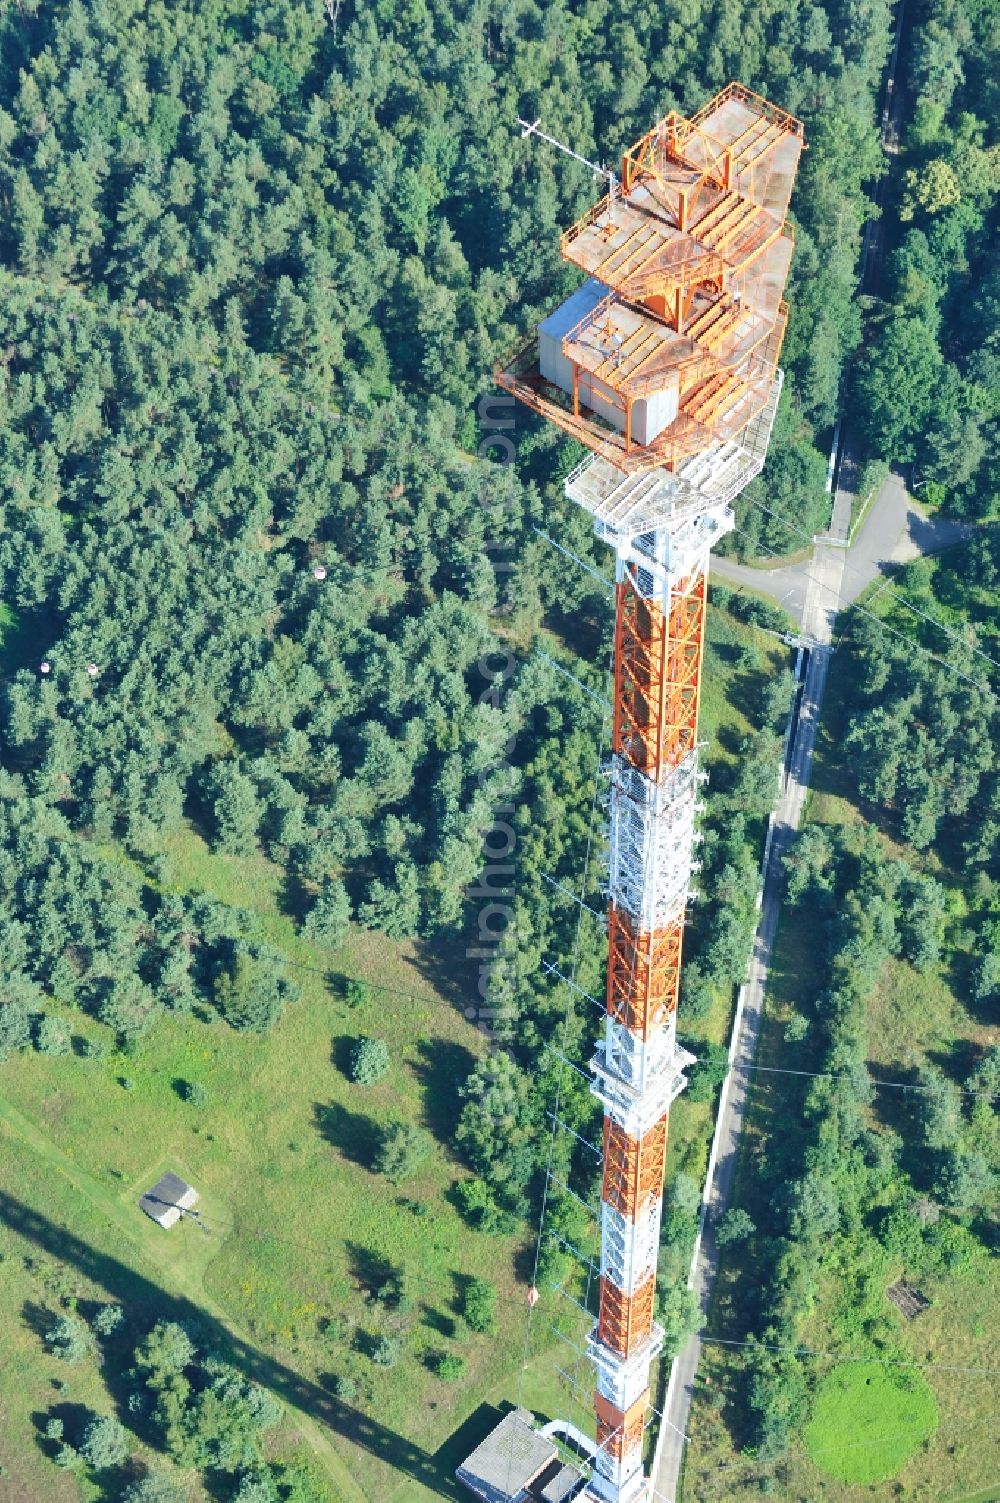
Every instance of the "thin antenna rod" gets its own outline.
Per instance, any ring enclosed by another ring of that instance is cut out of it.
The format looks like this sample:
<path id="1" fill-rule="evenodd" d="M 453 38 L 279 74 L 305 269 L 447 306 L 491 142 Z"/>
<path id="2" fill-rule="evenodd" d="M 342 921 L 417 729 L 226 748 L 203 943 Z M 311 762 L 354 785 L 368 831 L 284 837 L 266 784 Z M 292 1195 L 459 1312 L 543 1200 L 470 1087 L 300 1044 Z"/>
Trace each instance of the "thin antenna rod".
<path id="1" fill-rule="evenodd" d="M 612 199 L 619 181 L 613 171 L 603 166 L 596 164 L 567 146 L 554 137 L 540 129 L 540 118 L 533 122 L 529 122 L 517 116 L 517 123 L 522 126 L 522 140 L 535 135 L 566 155 L 584 165 L 596 175 L 607 179 Z"/>

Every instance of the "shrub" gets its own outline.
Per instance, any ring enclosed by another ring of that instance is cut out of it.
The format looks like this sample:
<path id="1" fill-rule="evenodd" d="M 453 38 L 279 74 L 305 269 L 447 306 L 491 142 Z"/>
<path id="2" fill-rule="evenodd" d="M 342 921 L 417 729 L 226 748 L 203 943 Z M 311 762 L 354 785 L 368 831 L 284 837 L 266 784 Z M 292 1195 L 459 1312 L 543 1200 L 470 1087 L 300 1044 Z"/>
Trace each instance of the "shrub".
<path id="1" fill-rule="evenodd" d="M 0 1062 L 11 1053 L 25 1048 L 31 1040 L 31 1015 L 27 1004 L 22 996 L 7 994 L 0 1003 Z"/>
<path id="2" fill-rule="evenodd" d="M 701 1022 L 707 1017 L 712 1005 L 714 994 L 712 981 L 697 962 L 693 962 L 684 967 L 682 974 L 681 1014 L 686 1022 Z"/>
<path id="3" fill-rule="evenodd" d="M 385 1128 L 375 1157 L 374 1166 L 377 1172 L 384 1174 L 392 1183 L 399 1184 L 413 1176 L 432 1151 L 433 1140 L 427 1131 L 412 1123 L 393 1122 Z"/>
<path id="4" fill-rule="evenodd" d="M 262 946 L 252 946 L 242 941 L 234 941 L 228 965 L 220 972 L 215 985 L 215 1002 L 221 1014 L 232 1027 L 240 1031 L 267 1032 L 279 1019 L 286 1002 L 295 1000 L 299 991 L 298 985 L 285 979 L 283 960 L 278 954 Z"/>
<path id="5" fill-rule="evenodd" d="M 740 593 L 731 600 L 730 609 L 732 615 L 745 622 L 776 631 L 785 631 L 788 626 L 788 620 L 784 611 L 778 606 L 758 597 Z"/>
<path id="6" fill-rule="evenodd" d="M 728 1069 L 728 1051 L 725 1046 L 707 1043 L 703 1055 L 692 1068 L 688 1093 L 688 1098 L 693 1101 L 703 1102 L 711 1100 L 724 1079 Z"/>
<path id="7" fill-rule="evenodd" d="M 719 1246 L 723 1247 L 746 1240 L 756 1229 L 755 1224 L 747 1212 L 741 1208 L 734 1208 L 726 1211 L 720 1219 L 716 1231 L 716 1239 Z"/>
<path id="8" fill-rule="evenodd" d="M 397 1268 L 388 1273 L 378 1285 L 374 1291 L 373 1297 L 377 1302 L 397 1310 L 401 1308 L 408 1309 L 411 1303 L 406 1292 L 406 1277 L 404 1268 Z"/>
<path id="9" fill-rule="evenodd" d="M 65 1019 L 56 1015 L 47 1015 L 42 1017 L 38 1025 L 36 1037 L 36 1047 L 38 1052 L 48 1055 L 64 1055 L 69 1053 L 71 1048 L 71 1038 L 70 1029 Z"/>
<path id="10" fill-rule="evenodd" d="M 809 1032 L 809 1022 L 801 1013 L 793 1013 L 785 1025 L 783 1032 L 784 1040 L 789 1043 L 801 1042 L 806 1038 Z"/>
<path id="11" fill-rule="evenodd" d="M 539 1247 L 535 1275 L 536 1286 L 540 1289 L 552 1288 L 563 1284 L 572 1266 L 572 1256 L 552 1237 L 542 1239 Z"/>
<path id="12" fill-rule="evenodd" d="M 399 1362 L 402 1352 L 402 1344 L 398 1337 L 383 1335 L 377 1339 L 372 1348 L 371 1355 L 372 1361 L 377 1365 L 387 1368 L 395 1367 Z"/>
<path id="13" fill-rule="evenodd" d="M 122 1496 L 121 1503 L 184 1503 L 187 1496 L 187 1490 L 162 1473 L 151 1472 L 130 1485 Z"/>
<path id="14" fill-rule="evenodd" d="M 232 1503 L 277 1503 L 278 1496 L 269 1473 L 264 1471 L 256 1471 L 247 1475 L 242 1479 L 239 1489 L 233 1498 Z"/>
<path id="15" fill-rule="evenodd" d="M 339 945 L 348 933 L 351 910 L 349 897 L 343 882 L 337 879 L 326 878 L 303 923 L 303 933 L 307 938 L 329 946 Z"/>
<path id="16" fill-rule="evenodd" d="M 890 467 L 885 461 L 878 459 L 871 459 L 862 465 L 856 485 L 856 495 L 863 506 L 869 501 L 876 490 L 880 489 L 887 479 L 890 472 Z"/>
<path id="17" fill-rule="evenodd" d="M 208 1103 L 209 1093 L 205 1085 L 200 1082 L 186 1082 L 184 1092 L 184 1098 L 186 1102 L 196 1108 L 202 1108 Z"/>
<path id="18" fill-rule="evenodd" d="M 466 1286 L 462 1304 L 462 1313 L 466 1322 L 473 1331 L 480 1333 L 489 1333 L 494 1329 L 497 1292 L 493 1285 L 484 1280 L 474 1279 Z"/>
<path id="19" fill-rule="evenodd" d="M 466 1360 L 456 1354 L 444 1353 L 439 1356 L 435 1365 L 435 1370 L 438 1377 L 447 1383 L 457 1382 L 465 1375 L 466 1367 Z"/>
<path id="20" fill-rule="evenodd" d="M 114 1416 L 98 1416 L 91 1420 L 85 1429 L 80 1447 L 81 1454 L 94 1469 L 100 1470 L 118 1466 L 124 1461 L 128 1453 L 128 1433 Z"/>
<path id="21" fill-rule="evenodd" d="M 99 1019 L 115 1031 L 120 1046 L 128 1053 L 136 1052 L 140 1042 L 162 1014 L 163 1008 L 150 989 L 134 976 L 124 975 L 108 981 L 98 1008 Z"/>
<path id="22" fill-rule="evenodd" d="M 667 1200 L 669 1208 L 689 1217 L 695 1216 L 698 1212 L 702 1197 L 702 1193 L 695 1178 L 683 1171 L 676 1171 L 668 1187 Z"/>
<path id="23" fill-rule="evenodd" d="M 229 760 L 216 763 L 205 778 L 205 792 L 215 818 L 218 848 L 231 855 L 251 855 L 257 851 L 258 831 L 263 812 L 254 780 L 241 770 L 237 762 Z"/>
<path id="24" fill-rule="evenodd" d="M 73 1315 L 64 1313 L 58 1316 L 51 1328 L 45 1333 L 44 1340 L 51 1353 L 63 1361 L 70 1363 L 77 1363 L 94 1351 L 94 1341 L 90 1332 L 80 1319 Z"/>
<path id="25" fill-rule="evenodd" d="M 94 1331 L 103 1336 L 110 1336 L 121 1326 L 124 1320 L 124 1313 L 122 1307 L 118 1305 L 104 1305 L 96 1312 L 91 1323 Z"/>
<path id="26" fill-rule="evenodd" d="M 956 1147 L 946 1153 L 934 1181 L 935 1192 L 945 1205 L 960 1211 L 975 1211 L 985 1206 L 993 1194 L 996 1179 L 984 1154 L 979 1151 L 968 1152 Z"/>
<path id="27" fill-rule="evenodd" d="M 47 1420 L 44 1433 L 46 1438 L 53 1441 L 62 1441 L 64 1433 L 64 1423 L 62 1419 L 53 1415 Z"/>
<path id="28" fill-rule="evenodd" d="M 363 1005 L 371 999 L 371 987 L 365 982 L 358 979 L 349 979 L 346 984 L 345 991 L 345 1000 L 352 1009 Z"/>
<path id="29" fill-rule="evenodd" d="M 385 1075 L 391 1062 L 388 1048 L 383 1039 L 371 1037 L 362 1037 L 356 1041 L 352 1047 L 350 1059 L 350 1078 L 355 1083 L 365 1085 L 373 1084 Z"/>
<path id="30" fill-rule="evenodd" d="M 673 1355 L 683 1347 L 688 1338 L 698 1329 L 701 1319 L 701 1313 L 697 1295 L 686 1287 L 686 1282 L 680 1282 L 667 1290 L 657 1288 L 657 1314 L 664 1328 L 664 1346 L 669 1355 Z"/>
<path id="31" fill-rule="evenodd" d="M 154 1375 L 175 1375 L 180 1373 L 195 1360 L 196 1348 L 183 1326 L 178 1323 L 160 1320 L 135 1351 L 134 1358 L 136 1366 Z"/>
<path id="32" fill-rule="evenodd" d="M 488 1235 L 510 1235 L 517 1229 L 517 1220 L 510 1212 L 498 1205 L 492 1189 L 484 1179 L 474 1177 L 460 1182 L 455 1189 L 454 1194 L 458 1209 L 470 1226 Z"/>
<path id="33" fill-rule="evenodd" d="M 331 1388 L 334 1395 L 342 1403 L 353 1403 L 357 1395 L 357 1382 L 348 1374 L 338 1374 L 332 1379 Z"/>

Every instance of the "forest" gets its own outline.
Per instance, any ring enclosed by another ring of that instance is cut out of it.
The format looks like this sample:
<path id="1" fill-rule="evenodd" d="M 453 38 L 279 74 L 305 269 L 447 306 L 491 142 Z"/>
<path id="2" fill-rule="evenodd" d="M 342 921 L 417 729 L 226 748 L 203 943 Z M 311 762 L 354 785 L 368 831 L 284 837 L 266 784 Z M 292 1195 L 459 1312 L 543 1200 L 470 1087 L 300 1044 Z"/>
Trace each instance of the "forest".
<path id="1" fill-rule="evenodd" d="M 884 207 L 892 249 L 881 295 L 870 311 L 871 337 L 858 362 L 851 389 L 852 409 L 865 439 L 875 455 L 912 465 L 912 482 L 919 499 L 969 517 L 996 516 L 998 467 L 995 425 L 999 385 L 997 338 L 1000 271 L 995 228 L 1000 179 L 995 20 L 987 7 L 929 0 L 919 7 L 903 58 L 907 120 L 898 172 L 894 172 Z"/>
<path id="2" fill-rule="evenodd" d="M 451 0 L 244 3 L 0 3 L 0 490 L 2 1054 L 30 1045 L 62 1053 L 73 1007 L 102 1020 L 125 1049 L 156 1049 L 156 1023 L 169 1013 L 221 1016 L 240 1031 L 267 1030 L 296 998 L 296 982 L 247 912 L 207 896 L 162 890 L 162 844 L 186 823 L 231 855 L 265 854 L 286 872 L 285 905 L 304 935 L 335 944 L 351 924 L 435 949 L 480 940 L 484 837 L 505 817 L 513 833 L 511 914 L 484 983 L 493 1049 L 464 1081 L 454 1148 L 471 1170 L 467 1217 L 497 1235 L 535 1219 L 549 1146 L 546 1117 L 560 1074 L 546 1043 L 583 1053 L 594 1019 L 544 967 L 572 964 L 585 990 L 601 991 L 601 937 L 545 878 L 579 890 L 589 845 L 600 736 L 591 701 L 539 655 L 543 649 L 597 691 L 610 639 L 606 596 L 593 577 L 567 569 L 533 529 L 554 529 L 601 573 L 608 566 L 559 488 L 576 450 L 517 414 L 515 466 L 475 452 L 490 431 L 490 364 L 514 337 L 572 286 L 557 238 L 596 193 L 588 171 L 518 137 L 516 115 L 528 114 L 582 153 L 608 161 L 669 107 L 691 111 L 735 76 L 804 118 L 808 146 L 796 191 L 786 384 L 768 468 L 739 504 L 739 549 L 788 550 L 783 514 L 811 533 L 827 519 L 825 441 L 844 397 L 856 403 L 873 454 L 919 464 L 926 499 L 980 516 L 992 506 L 995 321 L 989 214 L 996 197 L 995 98 L 986 7 L 924 3 L 914 78 L 919 95 L 898 212 L 907 228 L 866 340 L 856 285 L 862 226 L 879 173 L 878 97 L 893 21 L 887 0 L 638 3 Z M 753 709 L 758 730 L 713 783 L 705 842 L 706 896 L 693 922 L 683 1008 L 693 1025 L 740 980 L 751 940 L 758 846 L 790 684 L 779 678 Z M 965 772 L 940 775 L 930 746 L 908 819 L 935 840 Z M 880 685 L 851 733 L 885 749 L 881 776 L 888 789 L 898 721 L 879 721 Z M 986 755 L 972 709 L 956 702 L 951 756 Z M 593 1132 L 593 1100 L 567 1078 L 560 1112 L 571 1127 Z M 562 1140 L 556 1150 L 578 1190 L 592 1192 L 592 1168 Z M 728 610 L 764 611 L 716 593 L 716 634 L 726 638 Z M 539 1276 L 558 1277 L 561 1244 L 547 1240 Z M 711 1095 L 718 1062 L 706 1057 L 699 1089 Z M 478 1007 L 477 971 L 469 964 L 461 984 Z M 574 1212 L 565 1198 L 551 1209 L 566 1230 Z"/>
<path id="3" fill-rule="evenodd" d="M 525 489 L 507 469 L 467 458 L 476 438 L 474 397 L 488 385 L 490 354 L 562 281 L 554 232 L 590 191 L 586 175 L 511 140 L 509 122 L 526 101 L 556 129 L 573 122 L 576 145 L 612 152 L 655 110 L 696 100 L 737 68 L 817 121 L 800 207 L 798 338 L 788 352 L 800 379 L 770 480 L 775 495 L 818 459 L 808 435 L 833 415 L 839 349 L 857 335 L 850 287 L 866 162 L 876 170 L 871 100 L 886 46 L 887 14 L 875 7 L 849 58 L 820 11 L 757 13 L 753 27 L 707 49 L 666 22 L 621 99 L 607 63 L 621 35 L 607 7 L 513 7 L 498 21 L 479 5 L 324 11 L 292 6 L 71 6 L 57 16 L 33 5 L 3 8 L 0 167 L 11 209 L 0 242 L 4 258 L 3 590 L 11 615 L 1 731 L 9 799 L 24 807 L 6 836 L 12 856 L 24 830 L 57 814 L 73 830 L 155 860 L 158 837 L 187 815 L 202 821 L 225 851 L 263 848 L 288 868 L 306 923 L 330 933 L 351 918 L 394 935 L 436 935 L 463 922 L 463 894 L 482 864 L 481 833 L 513 779 L 536 832 L 541 784 L 554 783 L 545 866 L 575 876 L 582 836 L 573 812 L 593 768 L 579 709 L 527 650 L 546 607 L 607 623 L 590 586 L 555 591 L 555 569 L 526 524 L 552 503 L 559 449 L 547 434 L 523 434 Z M 132 952 L 125 972 L 90 929 L 73 889 L 99 875 L 49 880 L 48 902 L 76 907 L 74 939 L 52 927 L 7 963 L 22 999 L 37 984 L 147 1016 L 187 995 L 181 976 L 193 946 L 165 913 L 151 916 L 176 932 Z M 515 967 L 504 1006 L 530 1021 L 553 1010 L 537 977 L 537 955 L 564 951 L 570 921 L 539 888 L 533 836 L 521 842 Z M 839 260 L 832 253 L 826 202 L 844 172 L 854 182 L 838 209 L 855 228 Z M 522 658 L 504 692 L 486 696 L 498 633 Z M 35 906 L 27 873 L 9 891 L 13 920 Z M 131 971 L 137 981 L 128 1003 L 103 995 Z M 821 135 L 834 109 L 856 143 Z M 508 774 L 500 753 L 517 732 L 516 767 Z M 819 377 L 813 355 L 824 342 L 835 352 Z"/>
<path id="4" fill-rule="evenodd" d="M 522 423 L 518 471 L 469 458 L 492 354 L 566 284 L 555 236 L 592 192 L 587 174 L 511 136 L 517 110 L 530 109 L 584 150 L 612 154 L 672 103 L 691 108 L 735 71 L 804 115 L 811 144 L 799 194 L 788 392 L 766 485 L 777 510 L 793 501 L 806 526 L 823 508 L 822 461 L 811 439 L 835 414 L 841 367 L 860 330 L 852 288 L 866 181 L 880 169 L 873 101 L 890 34 L 885 5 L 845 14 L 809 5 L 660 18 L 651 34 L 607 6 L 410 6 L 342 7 L 74 5 L 55 15 L 32 3 L 3 8 L 0 167 L 11 211 L 3 226 L 2 585 L 10 616 L 0 735 L 13 800 L 59 813 L 72 830 L 154 861 L 161 833 L 192 817 L 233 853 L 261 847 L 285 866 L 304 921 L 332 933 L 351 918 L 394 935 L 436 936 L 461 925 L 495 804 L 514 793 L 526 813 L 503 1006 L 522 1041 L 519 1069 L 561 1006 L 538 975 L 538 956 L 565 956 L 573 921 L 538 880 L 539 867 L 576 881 L 584 839 L 579 813 L 595 757 L 582 706 L 530 652 L 546 610 L 559 633 L 606 631 L 608 614 L 586 575 L 567 583 L 528 525 L 555 506 L 566 446 Z M 73 946 L 53 944 L 9 963 L 19 987 L 50 984 L 52 969 L 97 1008 L 112 966 L 89 937 Z M 145 1009 L 171 1004 L 157 957 L 135 956 Z M 490 690 L 497 640 L 515 649 L 515 670 Z M 565 532 L 590 554 L 582 518 L 566 517 Z M 554 802 L 544 835 L 537 817 L 542 790 Z M 748 502 L 747 531 L 770 525 Z M 189 944 L 166 958 L 179 973 Z"/>

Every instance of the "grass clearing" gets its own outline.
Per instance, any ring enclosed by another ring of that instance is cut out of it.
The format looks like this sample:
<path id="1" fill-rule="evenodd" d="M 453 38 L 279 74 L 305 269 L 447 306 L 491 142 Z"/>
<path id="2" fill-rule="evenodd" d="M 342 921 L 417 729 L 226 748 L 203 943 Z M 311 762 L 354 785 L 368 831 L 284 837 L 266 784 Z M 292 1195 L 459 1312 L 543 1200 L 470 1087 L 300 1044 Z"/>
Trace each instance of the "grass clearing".
<path id="1" fill-rule="evenodd" d="M 919 1375 L 909 1372 L 900 1373 L 875 1363 L 848 1363 L 826 1376 L 817 1389 L 811 1418 L 803 1433 L 808 1453 L 820 1472 L 849 1483 L 870 1484 L 893 1477 L 934 1430 L 937 1414 L 933 1394 Z"/>
<path id="2" fill-rule="evenodd" d="M 54 1182 L 76 1205 L 82 1242 L 95 1206 L 114 1231 L 123 1266 L 147 1271 L 152 1285 L 176 1280 L 186 1296 L 222 1313 L 263 1357 L 323 1392 L 335 1373 L 353 1376 L 360 1393 L 356 1416 L 347 1416 L 333 1438 L 343 1479 L 358 1478 L 353 1495 L 387 1499 L 407 1471 L 433 1470 L 433 1454 L 482 1394 L 511 1384 L 523 1350 L 523 1292 L 513 1273 L 518 1240 L 471 1233 L 450 1202 L 449 1191 L 464 1172 L 445 1147 L 456 1108 L 455 1092 L 481 1047 L 481 1038 L 456 1007 L 428 984 L 418 948 L 359 933 L 336 954 L 302 941 L 277 906 L 282 874 L 268 862 L 218 856 L 189 828 L 168 841 L 167 886 L 207 890 L 259 913 L 269 938 L 289 957 L 303 996 L 268 1037 L 235 1033 L 222 1023 L 166 1016 L 138 1057 L 55 1058 L 29 1053 L 12 1057 L 2 1069 L 0 1117 L 9 1133 L 1 1186 L 32 1211 L 52 1220 Z M 379 1130 L 394 1117 L 419 1122 L 434 1133 L 438 1148 L 413 1179 L 397 1189 L 369 1168 Z M 137 1196 L 169 1165 L 199 1188 L 210 1238 L 185 1224 L 165 1234 L 137 1210 Z M 378 1034 L 389 1041 L 393 1064 L 385 1079 L 368 1089 L 350 1084 L 343 1070 L 350 1044 L 359 1034 Z M 464 1283 L 473 1276 L 488 1279 L 499 1289 L 497 1333 L 480 1337 L 465 1329 L 458 1313 Z M 37 1503 L 67 1497 L 63 1476 L 46 1461 L 39 1485 L 31 1434 L 15 1423 L 16 1455 L 5 1463 L 14 1477 L 30 1475 Z M 371 1296 L 391 1266 L 410 1275 L 412 1310 L 389 1311 Z M 378 1369 L 365 1354 L 378 1334 L 400 1331 L 407 1353 L 397 1369 Z M 463 1383 L 449 1388 L 428 1367 L 436 1351 L 460 1351 L 468 1365 Z M 342 976 L 357 976 L 372 983 L 369 1001 L 351 1010 L 341 997 Z M 20 1315 L 4 1301 L 0 1345 L 24 1350 Z M 76 1038 L 108 1036 L 103 1026 L 76 1012 L 70 1018 Z M 182 1098 L 188 1081 L 206 1087 L 207 1103 L 196 1108 Z M 155 1289 L 149 1288 L 140 1319 L 154 1319 Z M 32 1383 L 39 1403 L 47 1382 L 40 1372 Z"/>

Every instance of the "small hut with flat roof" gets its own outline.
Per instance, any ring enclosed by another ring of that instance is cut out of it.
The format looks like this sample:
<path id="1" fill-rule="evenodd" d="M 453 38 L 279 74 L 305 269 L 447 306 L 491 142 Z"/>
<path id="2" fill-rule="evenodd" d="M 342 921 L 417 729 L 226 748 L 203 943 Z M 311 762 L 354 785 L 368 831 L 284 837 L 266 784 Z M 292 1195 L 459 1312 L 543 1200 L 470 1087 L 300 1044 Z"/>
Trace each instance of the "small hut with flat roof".
<path id="1" fill-rule="evenodd" d="M 141 1210 L 165 1229 L 169 1229 L 198 1202 L 199 1198 L 197 1191 L 172 1172 L 166 1172 L 154 1186 L 141 1197 L 138 1203 Z"/>
<path id="2" fill-rule="evenodd" d="M 456 1477 L 471 1492 L 486 1503 L 567 1503 L 580 1493 L 584 1476 L 575 1468 L 563 1463 L 553 1440 L 534 1427 L 534 1416 L 523 1407 L 509 1411 L 456 1471 Z"/>

